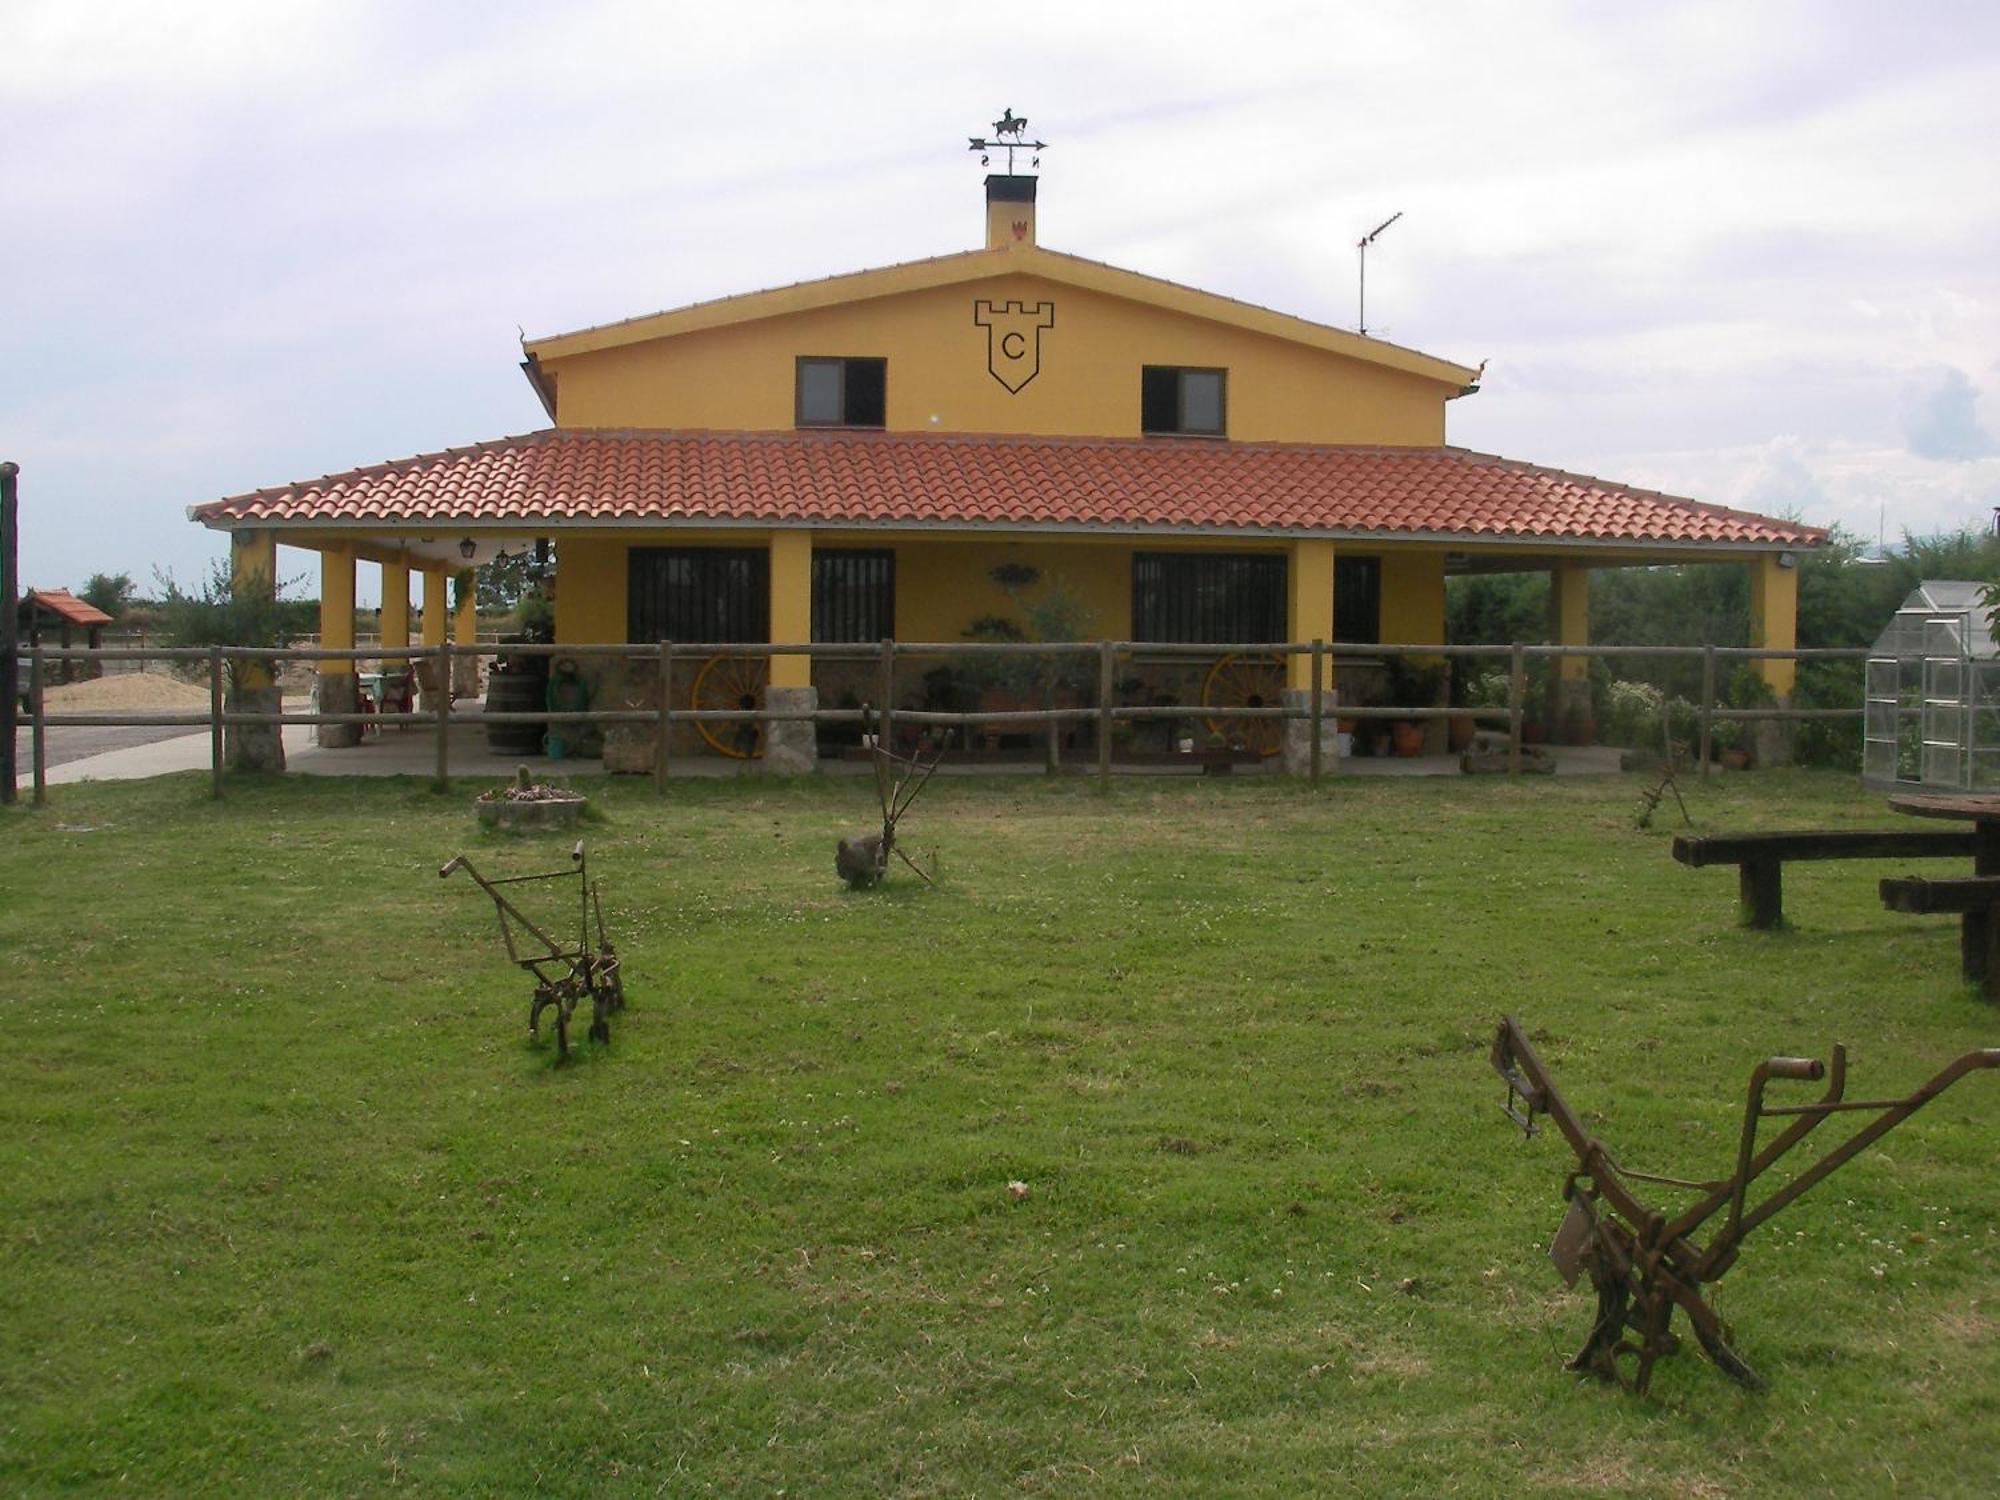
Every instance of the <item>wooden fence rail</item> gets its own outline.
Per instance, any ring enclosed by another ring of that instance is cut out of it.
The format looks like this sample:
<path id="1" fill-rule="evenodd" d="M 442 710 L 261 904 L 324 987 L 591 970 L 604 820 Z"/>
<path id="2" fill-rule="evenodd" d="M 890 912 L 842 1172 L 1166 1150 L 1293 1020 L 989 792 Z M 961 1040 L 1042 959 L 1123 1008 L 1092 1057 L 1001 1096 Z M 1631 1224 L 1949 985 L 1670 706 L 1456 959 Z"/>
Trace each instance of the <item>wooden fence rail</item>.
<path id="1" fill-rule="evenodd" d="M 23 648 L 18 655 L 30 665 L 29 725 L 33 748 L 35 802 L 46 801 L 44 747 L 48 728 L 151 726 L 210 730 L 213 791 L 220 797 L 224 782 L 225 728 L 341 725 L 429 727 L 436 731 L 435 780 L 440 789 L 450 786 L 449 731 L 454 724 L 532 724 L 555 718 L 587 725 L 651 725 L 659 732 L 654 774 L 660 790 L 668 783 L 668 739 L 675 725 L 726 723 L 875 724 L 877 734 L 891 738 L 896 721 L 933 728 L 994 729 L 1096 724 L 1096 772 L 1106 788 L 1112 775 L 1111 731 L 1120 724 L 1204 718 L 1302 720 L 1323 730 L 1310 735 L 1310 779 L 1317 784 L 1324 772 L 1323 729 L 1327 719 L 1427 721 L 1463 717 L 1505 722 L 1512 770 L 1519 771 L 1529 662 L 1579 657 L 1700 660 L 1703 684 L 1697 705 L 1701 767 L 1707 774 L 1715 724 L 1753 721 L 1860 720 L 1862 708 L 1726 708 L 1716 702 L 1715 684 L 1721 664 L 1759 660 L 1864 660 L 1863 649 L 1768 649 L 1729 647 L 1385 644 L 1351 650 L 1368 658 L 1489 658 L 1505 668 L 1510 688 L 1506 705 L 1348 705 L 1322 693 L 1325 664 L 1334 648 L 1327 642 L 1166 643 L 1113 640 L 1086 642 L 883 642 L 873 644 L 698 642 L 548 645 L 495 643 L 322 648 L 116 646 Z M 399 665 L 436 660 L 448 685 L 454 661 L 505 655 L 624 660 L 654 664 L 659 688 L 651 707 L 454 713 L 450 691 L 436 693 L 435 709 L 404 713 L 248 711 L 231 705 L 224 688 L 232 666 L 391 660 Z M 747 657 L 804 656 L 821 661 L 873 662 L 880 708 L 753 709 L 676 707 L 673 690 L 680 668 L 719 655 Z M 896 682 L 914 660 L 991 658 L 1033 661 L 1096 657 L 1095 704 L 959 711 L 896 706 Z M 1119 704 L 1113 701 L 1118 662 L 1192 664 L 1228 655 L 1312 660 L 1307 702 L 1275 705 Z M 48 663 L 163 661 L 204 676 L 210 695 L 206 711 L 47 713 L 44 700 Z"/>

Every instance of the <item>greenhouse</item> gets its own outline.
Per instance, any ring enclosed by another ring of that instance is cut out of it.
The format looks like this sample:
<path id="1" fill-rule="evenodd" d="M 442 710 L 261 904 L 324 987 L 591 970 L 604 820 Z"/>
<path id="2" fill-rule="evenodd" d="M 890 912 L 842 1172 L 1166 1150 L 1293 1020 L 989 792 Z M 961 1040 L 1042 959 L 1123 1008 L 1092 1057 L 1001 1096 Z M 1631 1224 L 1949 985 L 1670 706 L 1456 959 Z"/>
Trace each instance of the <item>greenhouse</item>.
<path id="1" fill-rule="evenodd" d="M 1938 791 L 2000 792 L 2000 646 L 1995 645 L 1986 583 L 1928 579 L 1911 593 L 1873 646 L 1865 669 L 1864 783 L 1880 787 L 1917 786 Z"/>

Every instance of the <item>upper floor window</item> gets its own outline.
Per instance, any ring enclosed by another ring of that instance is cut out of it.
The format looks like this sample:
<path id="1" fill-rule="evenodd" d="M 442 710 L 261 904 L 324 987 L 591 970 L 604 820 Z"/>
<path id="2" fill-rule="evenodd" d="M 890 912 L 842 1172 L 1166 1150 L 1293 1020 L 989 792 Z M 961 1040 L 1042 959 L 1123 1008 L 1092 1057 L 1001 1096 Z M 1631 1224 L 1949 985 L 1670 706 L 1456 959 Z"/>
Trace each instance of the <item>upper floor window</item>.
<path id="1" fill-rule="evenodd" d="M 798 426 L 881 427 L 886 426 L 886 360 L 882 358 L 799 357 L 796 370 L 796 422 Z"/>
<path id="2" fill-rule="evenodd" d="M 1142 370 L 1142 398 L 1141 431 L 1147 434 L 1187 434 L 1221 436 L 1225 434 L 1225 370 L 1160 366 L 1145 366 Z"/>

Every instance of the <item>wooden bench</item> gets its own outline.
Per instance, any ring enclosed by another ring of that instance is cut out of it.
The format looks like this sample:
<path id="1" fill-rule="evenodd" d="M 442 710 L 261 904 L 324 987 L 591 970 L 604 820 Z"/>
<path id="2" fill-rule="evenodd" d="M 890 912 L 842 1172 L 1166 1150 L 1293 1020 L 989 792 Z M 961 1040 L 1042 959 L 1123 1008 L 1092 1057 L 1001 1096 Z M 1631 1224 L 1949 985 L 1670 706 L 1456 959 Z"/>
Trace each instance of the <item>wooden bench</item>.
<path id="1" fill-rule="evenodd" d="M 1968 982 L 1979 984 L 1988 1000 L 2000 1000 L 2000 953 L 1996 953 L 1995 942 L 2000 939 L 2000 877 L 1978 876 L 1941 879 L 1905 877 L 1883 879 L 1880 883 L 1880 897 L 1887 910 L 1917 914 L 1955 913 L 1961 915 L 1961 954 L 1963 975 Z"/>
<path id="2" fill-rule="evenodd" d="M 1739 897 L 1744 924 L 1757 929 L 1773 929 L 1782 924 L 1782 867 L 1790 861 L 1888 858 L 1972 857 L 1977 839 L 1973 829 L 1913 830 L 1787 831 L 1710 836 L 1679 835 L 1673 841 L 1673 858 L 1692 867 L 1732 864 L 1739 866 Z"/>

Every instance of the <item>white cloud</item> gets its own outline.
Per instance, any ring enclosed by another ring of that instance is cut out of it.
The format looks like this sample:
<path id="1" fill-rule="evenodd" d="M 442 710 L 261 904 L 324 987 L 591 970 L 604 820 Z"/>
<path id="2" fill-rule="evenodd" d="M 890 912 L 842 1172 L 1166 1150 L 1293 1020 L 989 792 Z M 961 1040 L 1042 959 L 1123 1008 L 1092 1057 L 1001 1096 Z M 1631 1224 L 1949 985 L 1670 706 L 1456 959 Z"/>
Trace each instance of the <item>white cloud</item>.
<path id="1" fill-rule="evenodd" d="M 1984 191 L 2000 129 L 2000 7 L 1724 1 L 1580 10 L 1570 5 L 1245 3 L 1221 26 L 1211 5 L 1033 1 L 995 13 L 898 0 L 845 8 L 755 0 L 709 8 L 639 0 L 280 3 L 276 0 L 16 0 L 0 12 L 10 94 L 0 184 L 10 214 L 0 324 L 30 357 L 0 362 L 0 444 L 30 466 L 30 570 L 50 581 L 149 568 L 156 551 L 186 574 L 215 541 L 180 521 L 181 506 L 233 490 L 536 426 L 542 417 L 512 364 L 515 325 L 536 334 L 977 243 L 979 172 L 962 141 L 1012 105 L 1047 139 L 1041 230 L 1052 245 L 1341 324 L 1354 319 L 1354 240 L 1392 211 L 1406 213 L 1369 259 L 1369 326 L 1383 337 L 1491 368 L 1484 393 L 1451 409 L 1453 441 L 1732 503 L 1787 507 L 1865 531 L 1981 523 L 1994 495 L 2000 392 L 2000 196 Z"/>

